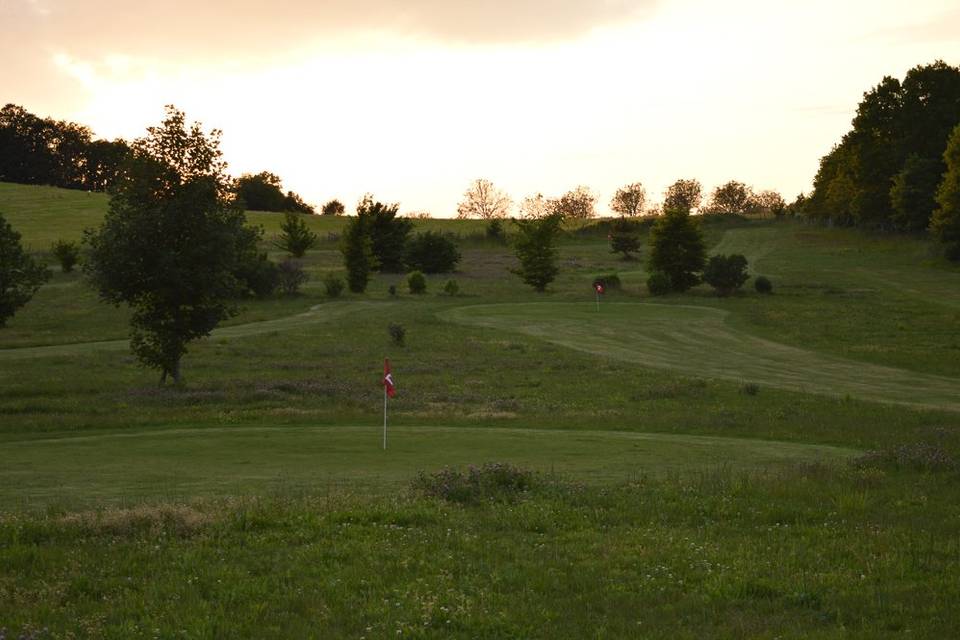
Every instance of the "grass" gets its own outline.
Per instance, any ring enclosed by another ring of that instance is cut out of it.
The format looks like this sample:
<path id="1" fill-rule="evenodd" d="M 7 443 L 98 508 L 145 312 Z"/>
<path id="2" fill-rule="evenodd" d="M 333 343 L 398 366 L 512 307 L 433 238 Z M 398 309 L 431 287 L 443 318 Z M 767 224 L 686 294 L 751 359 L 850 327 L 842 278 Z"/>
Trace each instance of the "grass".
<path id="1" fill-rule="evenodd" d="M 550 637 L 741 638 L 951 637 L 960 626 L 956 607 L 960 561 L 960 424 L 957 413 L 960 270 L 941 261 L 924 241 L 766 221 L 711 221 L 704 227 L 713 252 L 746 254 L 753 273 L 771 277 L 775 294 L 716 298 L 706 287 L 652 301 L 645 293 L 643 259 L 625 262 L 609 252 L 603 226 L 569 228 L 560 243 L 560 275 L 547 294 L 533 294 L 507 271 L 515 262 L 509 247 L 484 239 L 482 222 L 417 221 L 460 236 L 463 255 L 457 296 L 439 295 L 449 275 L 429 276 L 426 296 L 387 296 L 402 274 L 378 274 L 364 296 L 323 297 L 322 276 L 343 271 L 335 240 L 343 220 L 309 219 L 323 240 L 304 260 L 311 278 L 300 297 L 240 301 L 241 313 L 186 355 L 184 389 L 157 389 L 155 372 L 140 369 L 126 349 L 126 311 L 100 304 L 77 274 L 58 274 L 0 333 L 0 624 L 13 634 L 49 627 L 48 637 L 476 638 Z M 75 239 L 104 214 L 102 195 L 0 184 L 0 209 L 41 255 L 55 238 Z M 506 461 L 537 471 L 532 486 L 509 501 L 492 496 L 468 506 L 425 495 L 412 484 L 418 470 Z M 389 355 L 400 393 L 390 404 L 390 450 L 380 450 L 380 365 Z M 615 272 L 624 286 L 607 294 L 599 315 L 593 306 L 592 277 Z M 266 227 L 266 251 L 280 216 L 255 213 L 249 219 Z M 406 327 L 406 346 L 391 344 L 390 324 Z"/>

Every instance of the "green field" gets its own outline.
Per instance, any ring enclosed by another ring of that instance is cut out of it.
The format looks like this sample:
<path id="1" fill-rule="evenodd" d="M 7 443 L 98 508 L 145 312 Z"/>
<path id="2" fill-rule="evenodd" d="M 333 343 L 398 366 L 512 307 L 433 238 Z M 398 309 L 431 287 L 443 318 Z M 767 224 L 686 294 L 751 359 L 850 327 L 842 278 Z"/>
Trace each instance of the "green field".
<path id="1" fill-rule="evenodd" d="M 489 638 L 544 637 L 741 638 L 952 637 L 960 627 L 960 471 L 960 270 L 942 261 L 925 240 L 810 227 L 788 221 L 712 221 L 704 227 L 712 252 L 743 252 L 753 274 L 771 277 L 775 294 L 717 298 L 706 287 L 653 300 L 645 293 L 643 259 L 625 262 L 609 252 L 604 227 L 568 229 L 559 245 L 560 276 L 546 294 L 534 294 L 507 270 L 515 264 L 510 247 L 484 238 L 482 222 L 417 221 L 417 229 L 438 228 L 458 236 L 464 258 L 457 274 L 430 277 L 426 296 L 407 295 L 401 274 L 379 274 L 364 296 L 323 297 L 322 275 L 342 272 L 336 241 L 343 220 L 310 219 L 323 241 L 304 260 L 311 279 L 299 297 L 241 301 L 242 312 L 192 348 L 184 360 L 185 388 L 157 389 L 155 372 L 140 368 L 127 350 L 126 311 L 100 303 L 78 274 L 58 274 L 0 332 L 0 627 L 16 632 L 48 628 L 47 637 L 348 637 Z M 0 210 L 41 258 L 56 239 L 77 239 L 106 212 L 102 194 L 0 184 Z M 489 462 L 506 462 L 536 473 L 530 489 L 515 496 L 484 494 L 467 504 L 422 494 L 416 475 Z M 400 393 L 390 404 L 389 449 L 381 450 L 383 398 L 379 380 L 383 357 L 391 357 Z M 622 281 L 596 309 L 590 284 L 595 275 L 617 272 Z M 264 250 L 278 230 L 278 215 L 254 212 L 248 218 L 265 227 Z M 390 344 L 388 323 L 406 326 L 406 346 Z M 461 285 L 457 297 L 439 294 L 450 277 Z"/>

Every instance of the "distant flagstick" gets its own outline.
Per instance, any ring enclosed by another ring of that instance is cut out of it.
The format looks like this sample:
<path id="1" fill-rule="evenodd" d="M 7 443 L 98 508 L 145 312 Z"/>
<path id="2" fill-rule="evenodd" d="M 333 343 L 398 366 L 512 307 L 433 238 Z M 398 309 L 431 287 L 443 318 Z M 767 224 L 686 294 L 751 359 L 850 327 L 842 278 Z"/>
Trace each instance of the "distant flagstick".
<path id="1" fill-rule="evenodd" d="M 388 397 L 394 397 L 396 393 L 395 387 L 392 376 L 389 359 L 384 359 L 384 373 L 382 382 L 384 389 L 384 411 L 383 434 L 383 449 L 387 450 L 387 401 Z"/>
<path id="2" fill-rule="evenodd" d="M 596 293 L 596 300 L 597 312 L 601 311 L 600 310 L 600 297 L 604 292 L 604 287 L 602 282 L 598 282 L 594 284 L 594 288 Z"/>

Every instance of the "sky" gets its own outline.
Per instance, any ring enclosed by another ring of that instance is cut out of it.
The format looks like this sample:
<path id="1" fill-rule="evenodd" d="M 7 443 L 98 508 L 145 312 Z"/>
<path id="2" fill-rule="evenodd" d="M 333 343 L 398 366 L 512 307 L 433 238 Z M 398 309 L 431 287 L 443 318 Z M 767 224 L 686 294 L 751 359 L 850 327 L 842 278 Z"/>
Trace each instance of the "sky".
<path id="1" fill-rule="evenodd" d="M 910 68 L 939 59 L 960 65 L 960 5 L 954 0 L 736 0 L 720 2 L 685 0 L 288 0 L 258 1 L 0 0 L 0 102 L 18 104 L 35 114 L 83 123 L 101 138 L 136 138 L 162 119 L 164 105 L 173 104 L 204 126 L 223 130 L 222 147 L 232 175 L 270 171 L 314 205 L 339 197 L 350 211 L 364 193 L 401 205 L 401 212 L 427 211 L 437 218 L 453 216 L 465 190 L 477 178 L 488 179 L 518 202 L 539 192 L 550 198 L 583 184 L 598 195 L 598 213 L 605 214 L 614 191 L 627 183 L 643 182 L 650 202 L 659 202 L 666 187 L 679 178 L 698 178 L 707 191 L 731 179 L 780 192 L 789 200 L 809 189 L 820 160 L 848 129 L 859 99 L 886 75 L 902 78 Z"/>

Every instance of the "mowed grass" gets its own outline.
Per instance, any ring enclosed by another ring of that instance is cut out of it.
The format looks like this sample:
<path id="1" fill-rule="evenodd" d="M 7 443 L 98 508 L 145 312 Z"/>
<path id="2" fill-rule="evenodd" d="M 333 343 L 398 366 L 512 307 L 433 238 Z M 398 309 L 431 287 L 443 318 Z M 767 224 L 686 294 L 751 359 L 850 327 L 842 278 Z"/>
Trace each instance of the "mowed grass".
<path id="1" fill-rule="evenodd" d="M 76 435 L 4 441 L 8 461 L 0 471 L 0 504 L 39 509 L 57 505 L 73 508 L 161 499 L 187 501 L 197 497 L 262 494 L 292 489 L 303 492 L 330 484 L 339 488 L 354 485 L 386 490 L 404 484 L 420 470 L 466 465 L 479 461 L 498 460 L 547 473 L 558 473 L 594 483 L 620 482 L 641 476 L 696 469 L 726 468 L 744 470 L 775 467 L 793 463 L 841 461 L 857 453 L 852 449 L 761 440 L 628 432 L 452 427 L 387 427 L 387 450 L 382 449 L 383 427 L 323 427 L 262 425 L 124 431 L 110 434 Z"/>
<path id="2" fill-rule="evenodd" d="M 192 345 L 184 363 L 185 389 L 156 389 L 156 373 L 139 368 L 125 348 L 125 312 L 100 304 L 77 275 L 59 275 L 0 332 L 0 623 L 14 633 L 49 627 L 48 637 L 555 638 L 559 637 L 744 638 L 952 637 L 960 626 L 960 474 L 960 428 L 951 389 L 960 376 L 957 269 L 940 261 L 925 241 L 813 228 L 787 222 L 710 222 L 705 230 L 713 252 L 745 252 L 753 273 L 772 276 L 776 294 L 717 298 L 705 287 L 653 301 L 645 294 L 643 258 L 627 262 L 610 253 L 603 229 L 568 229 L 559 247 L 560 276 L 547 294 L 534 294 L 507 270 L 516 264 L 509 246 L 482 239 L 482 222 L 418 221 L 459 236 L 465 258 L 457 274 L 430 276 L 427 296 L 408 295 L 401 274 L 377 274 L 366 294 L 332 301 L 323 296 L 322 276 L 343 273 L 335 239 L 343 220 L 309 219 L 323 241 L 304 260 L 312 279 L 299 297 L 238 301 L 243 310 L 215 335 Z M 86 194 L 0 184 L 0 207 L 36 253 L 101 217 L 107 201 Z M 504 500 L 492 494 L 468 505 L 423 495 L 410 484 L 417 472 L 489 461 L 509 462 L 540 471 L 530 488 Z M 379 384 L 383 356 L 391 357 L 400 392 L 390 404 L 390 449 L 381 451 L 382 390 Z M 609 291 L 599 315 L 593 307 L 592 277 L 619 272 L 624 289 Z M 250 214 L 267 228 L 264 249 L 283 258 L 270 244 L 281 216 Z M 389 323 L 407 327 L 405 346 L 390 344 Z M 461 296 L 438 295 L 449 277 L 461 283 Z"/>

